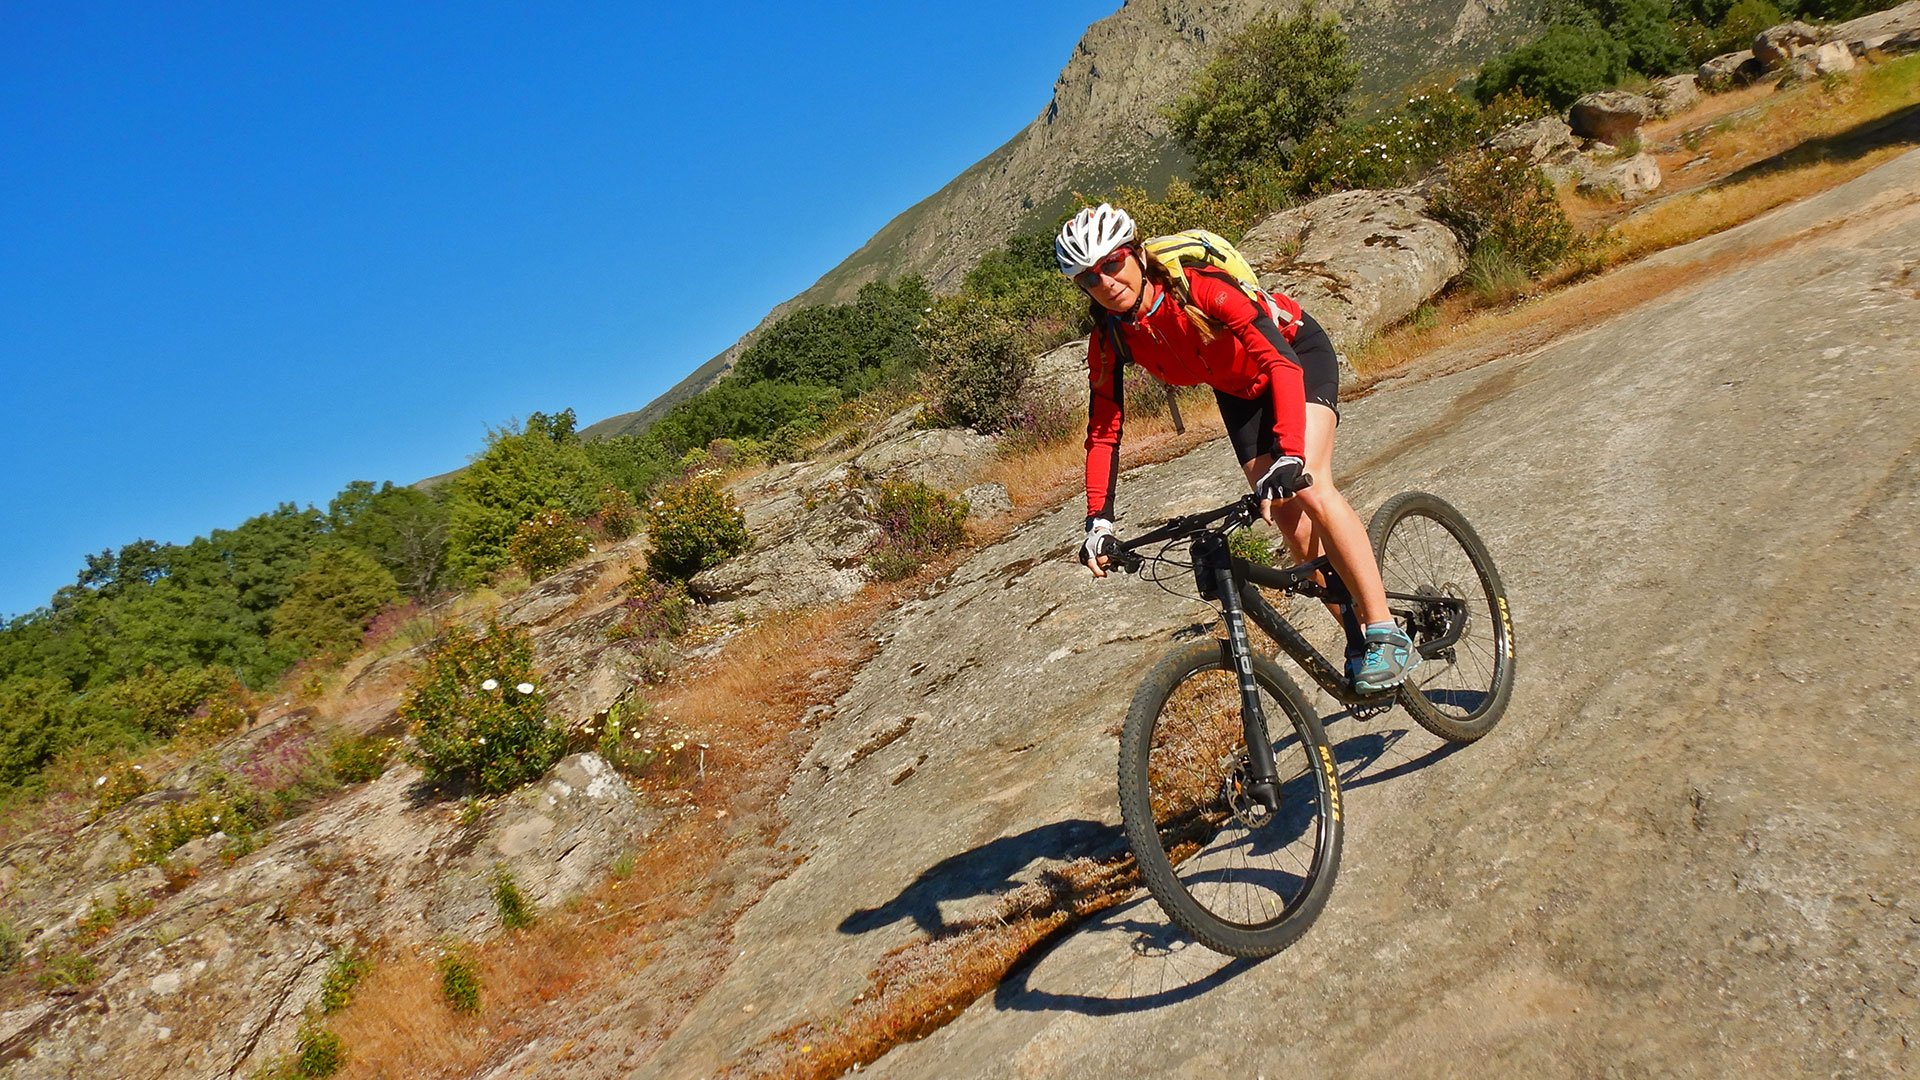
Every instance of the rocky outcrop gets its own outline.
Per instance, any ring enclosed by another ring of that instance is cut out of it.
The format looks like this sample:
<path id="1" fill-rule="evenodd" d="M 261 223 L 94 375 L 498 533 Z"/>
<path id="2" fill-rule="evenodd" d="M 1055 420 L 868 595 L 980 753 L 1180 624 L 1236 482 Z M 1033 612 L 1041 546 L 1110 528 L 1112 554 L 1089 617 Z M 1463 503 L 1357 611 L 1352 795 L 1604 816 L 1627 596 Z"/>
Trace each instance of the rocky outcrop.
<path id="1" fill-rule="evenodd" d="M 1544 116 L 1508 128 L 1496 134 L 1485 144 L 1491 149 L 1504 154 L 1516 156 L 1535 164 L 1558 160 L 1578 146 L 1570 125 L 1557 116 Z"/>
<path id="2" fill-rule="evenodd" d="M 1699 80 L 1695 74 L 1684 73 L 1655 80 L 1645 94 L 1655 103 L 1656 115 L 1662 118 L 1673 116 L 1692 108 L 1700 99 Z"/>
<path id="3" fill-rule="evenodd" d="M 1628 157 L 1610 160 L 1596 160 L 1583 156 L 1579 160 L 1576 189 L 1583 194 L 1632 201 L 1641 198 L 1657 189 L 1662 181 L 1662 174 L 1656 159 L 1650 154 L 1643 152 Z"/>
<path id="4" fill-rule="evenodd" d="M 1825 39 L 1820 29 L 1805 23 L 1796 21 L 1774 26 L 1762 31 L 1755 36 L 1752 46 L 1754 57 L 1769 69 L 1781 67 L 1802 51 L 1818 44 Z"/>
<path id="5" fill-rule="evenodd" d="M 1294 297 L 1326 330 L 1339 350 L 1352 349 L 1376 332 L 1410 314 L 1465 269 L 1465 249 L 1453 230 L 1427 214 L 1427 198 L 1410 190 L 1358 191 L 1337 193 L 1269 217 L 1248 231 L 1238 246 L 1259 274 L 1262 286 Z"/>
<path id="6" fill-rule="evenodd" d="M 1845 44 L 1838 42 L 1828 42 L 1803 49 L 1788 62 L 1786 78 L 1790 81 L 1804 81 L 1814 79 L 1824 75 L 1841 73 L 1853 70 L 1857 64 L 1854 55 Z"/>
<path id="7" fill-rule="evenodd" d="M 1764 72 L 1764 66 L 1755 57 L 1751 49 L 1719 55 L 1700 64 L 1695 73 L 1700 85 L 1710 90 L 1723 91 L 1731 88 L 1737 84 L 1746 82 Z"/>
<path id="8" fill-rule="evenodd" d="M 1587 94 L 1576 100 L 1568 111 L 1568 123 L 1574 134 L 1582 138 L 1599 140 L 1616 145 L 1628 138 L 1637 136 L 1642 124 L 1660 113 L 1657 104 L 1648 96 L 1617 90 L 1607 90 Z"/>
<path id="9" fill-rule="evenodd" d="M 443 940 L 478 940 L 500 932 L 493 892 L 495 867 L 504 867 L 535 908 L 548 908 L 605 877 L 613 860 L 652 828 L 655 817 L 637 803 L 626 783 L 597 755 L 566 758 L 543 779 L 500 802 L 478 821 L 462 825 L 447 802 L 421 795 L 417 770 L 400 765 L 315 811 L 277 827 L 267 844 L 227 866 L 204 857 L 197 877 L 183 868 L 217 850 L 224 837 L 192 842 L 169 862 L 183 886 L 174 891 L 152 866 L 106 878 L 63 868 L 58 859 L 25 861 L 43 888 L 10 897 L 10 912 L 34 948 L 48 947 L 100 898 L 151 898 L 151 910 L 129 912 L 89 951 L 108 972 L 102 983 L 0 1015 L 0 1052 L 32 1053 L 11 1066 L 10 1078 L 112 1076 L 124 1080 L 192 1080 L 248 1076 L 290 1045 L 304 1010 L 316 1001 L 329 956 L 335 949 L 375 943 L 399 950 Z M 137 803 L 80 830 L 74 845 L 84 850 L 118 839 L 116 829 L 142 807 Z M 72 883 L 67 891 L 46 888 L 45 874 Z M 7 855 L 16 868 L 24 861 L 17 845 Z"/>

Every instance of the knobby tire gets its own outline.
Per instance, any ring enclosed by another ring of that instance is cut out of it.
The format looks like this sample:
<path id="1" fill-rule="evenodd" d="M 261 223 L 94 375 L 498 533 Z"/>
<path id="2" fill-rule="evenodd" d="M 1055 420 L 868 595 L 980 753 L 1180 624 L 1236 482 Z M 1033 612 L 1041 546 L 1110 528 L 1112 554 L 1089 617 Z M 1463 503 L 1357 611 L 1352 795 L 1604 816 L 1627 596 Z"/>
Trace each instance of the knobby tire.
<path id="1" fill-rule="evenodd" d="M 1225 641 L 1203 641 L 1181 648 L 1160 661 L 1139 686 L 1122 731 L 1119 765 L 1119 790 L 1124 827 L 1147 888 L 1171 920 L 1203 946 L 1235 957 L 1264 957 L 1279 952 L 1305 932 L 1326 904 L 1338 869 L 1343 834 L 1340 795 L 1333 755 L 1320 721 L 1295 683 L 1270 660 L 1256 655 L 1252 664 L 1277 762 L 1282 795 L 1280 808 L 1263 822 L 1232 814 L 1229 780 L 1245 762 L 1245 742 L 1238 685 Z"/>

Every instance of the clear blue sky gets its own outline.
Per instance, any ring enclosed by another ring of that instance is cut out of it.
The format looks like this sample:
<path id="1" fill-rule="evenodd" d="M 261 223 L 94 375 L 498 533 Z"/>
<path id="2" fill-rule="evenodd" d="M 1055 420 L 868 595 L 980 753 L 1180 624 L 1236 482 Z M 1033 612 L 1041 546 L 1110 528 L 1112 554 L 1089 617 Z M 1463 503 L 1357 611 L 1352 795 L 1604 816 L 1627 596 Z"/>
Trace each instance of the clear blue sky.
<path id="1" fill-rule="evenodd" d="M 859 246 L 889 219 L 1001 144 L 1037 115 L 1085 26 L 1117 9 L 1117 0 L 964 3 L 716 4 L 0 3 L 0 364 L 7 409 L 0 430 L 0 615 L 29 611 L 76 574 L 86 553 L 144 538 L 181 542 L 289 501 L 322 505 L 351 479 L 410 481 L 460 466 L 492 427 L 535 410 L 576 409 L 583 424 L 644 405 Z"/>

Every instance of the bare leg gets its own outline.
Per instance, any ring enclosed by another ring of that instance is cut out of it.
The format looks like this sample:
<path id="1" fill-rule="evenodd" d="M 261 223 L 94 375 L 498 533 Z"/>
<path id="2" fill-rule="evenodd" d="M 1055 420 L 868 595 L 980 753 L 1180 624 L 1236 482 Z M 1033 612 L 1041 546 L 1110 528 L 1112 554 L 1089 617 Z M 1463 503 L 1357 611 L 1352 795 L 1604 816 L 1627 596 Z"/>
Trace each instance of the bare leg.
<path id="1" fill-rule="evenodd" d="M 1280 528 L 1292 553 L 1299 559 L 1316 557 L 1323 549 L 1352 594 L 1362 624 L 1391 620 L 1380 572 L 1363 523 L 1332 482 L 1331 461 L 1335 418 L 1331 409 L 1309 402 L 1306 407 L 1307 429 L 1307 470 L 1315 484 L 1273 508 L 1271 521 Z M 1263 456 L 1243 466 L 1251 486 L 1270 467 L 1272 458 Z"/>

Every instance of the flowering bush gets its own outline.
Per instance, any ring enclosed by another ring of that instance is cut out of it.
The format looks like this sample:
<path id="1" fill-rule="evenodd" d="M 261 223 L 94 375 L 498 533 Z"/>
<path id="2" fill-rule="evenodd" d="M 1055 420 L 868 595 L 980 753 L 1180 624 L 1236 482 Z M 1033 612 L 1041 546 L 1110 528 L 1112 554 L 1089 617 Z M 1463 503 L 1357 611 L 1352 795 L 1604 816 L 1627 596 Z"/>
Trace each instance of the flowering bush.
<path id="1" fill-rule="evenodd" d="M 561 509 L 550 506 L 520 524 L 510 541 L 509 550 L 513 563 L 524 571 L 530 580 L 538 580 L 584 557 L 591 549 L 591 544 L 583 529 Z"/>
<path id="2" fill-rule="evenodd" d="M 909 576 L 927 562 L 956 548 L 965 538 L 964 521 L 970 509 L 966 500 L 937 491 L 919 482 L 883 482 L 874 512 L 881 531 L 866 555 L 868 565 L 880 580 L 895 580 Z"/>
<path id="3" fill-rule="evenodd" d="M 732 496 L 719 486 L 717 474 L 702 471 L 685 482 L 659 492 L 646 511 L 650 540 L 648 572 L 657 579 L 684 581 L 692 575 L 748 548 L 750 541 L 743 513 Z"/>
<path id="4" fill-rule="evenodd" d="M 623 616 L 607 633 L 608 640 L 622 643 L 645 662 L 643 677 L 657 677 L 664 674 L 670 660 L 670 641 L 685 632 L 691 612 L 692 602 L 683 583 L 676 581 L 662 581 L 636 570 L 627 583 L 628 599 L 622 603 Z"/>
<path id="5" fill-rule="evenodd" d="M 1576 236 L 1545 174 L 1525 161 L 1490 150 L 1476 150 L 1456 157 L 1447 164 L 1445 185 L 1437 192 L 1432 205 L 1434 214 L 1468 238 L 1472 248 L 1494 243 L 1529 275 L 1541 273 L 1558 263 L 1572 248 Z"/>
<path id="6" fill-rule="evenodd" d="M 598 509 L 591 522 L 600 532 L 610 539 L 619 540 L 632 536 L 640 524 L 640 509 L 629 494 L 623 489 L 610 484 L 602 487 Z"/>
<path id="7" fill-rule="evenodd" d="M 422 768 L 429 783 L 461 781 L 483 792 L 502 792 L 541 776 L 564 751 L 564 732 L 549 719 L 544 698 L 537 690 L 530 635 L 523 629 L 489 621 L 481 634 L 458 627 L 451 629 L 411 685 L 399 712 L 411 728 L 416 743 L 408 757 Z"/>
<path id="8" fill-rule="evenodd" d="M 1465 96 L 1447 91 L 1417 93 L 1399 110 L 1373 123 L 1325 128 L 1302 143 L 1292 166 L 1301 185 L 1314 192 L 1368 188 L 1379 189 L 1393 188 L 1411 181 L 1445 158 L 1481 142 L 1503 128 L 1546 111 L 1541 104 L 1512 91 L 1493 100 L 1483 108 Z"/>
<path id="9" fill-rule="evenodd" d="M 1003 452 L 1016 454 L 1032 450 L 1049 443 L 1078 437 L 1083 421 L 1082 413 L 1059 396 L 1029 387 L 1017 396 L 1013 404 L 1000 448 Z"/>

